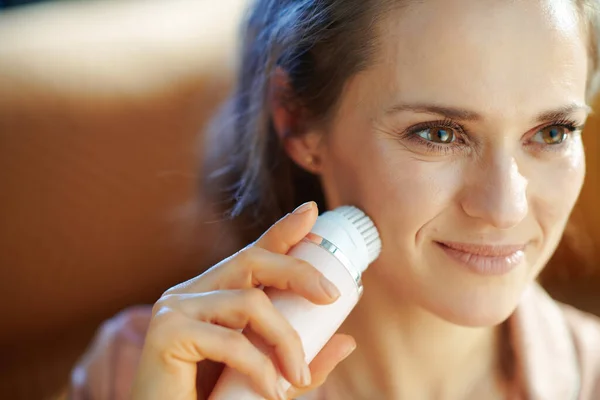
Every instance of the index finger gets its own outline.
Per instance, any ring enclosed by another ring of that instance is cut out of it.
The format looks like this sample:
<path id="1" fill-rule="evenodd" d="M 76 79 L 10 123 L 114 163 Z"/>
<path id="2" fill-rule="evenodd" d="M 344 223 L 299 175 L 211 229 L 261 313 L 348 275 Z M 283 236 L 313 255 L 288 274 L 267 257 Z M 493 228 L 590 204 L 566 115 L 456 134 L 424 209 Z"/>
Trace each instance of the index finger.
<path id="1" fill-rule="evenodd" d="M 253 245 L 275 253 L 285 254 L 308 234 L 316 221 L 318 214 L 318 209 L 316 203 L 311 201 L 303 204 L 297 208 L 291 213 L 282 218 L 269 228 Z"/>

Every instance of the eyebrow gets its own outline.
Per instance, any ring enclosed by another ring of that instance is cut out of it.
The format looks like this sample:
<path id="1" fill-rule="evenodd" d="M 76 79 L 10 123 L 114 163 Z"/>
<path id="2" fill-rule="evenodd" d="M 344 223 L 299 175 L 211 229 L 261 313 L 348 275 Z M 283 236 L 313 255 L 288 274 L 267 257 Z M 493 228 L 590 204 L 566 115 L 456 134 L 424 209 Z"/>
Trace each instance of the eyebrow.
<path id="1" fill-rule="evenodd" d="M 408 111 L 419 113 L 433 114 L 443 116 L 450 119 L 465 121 L 480 121 L 483 119 L 482 115 L 470 110 L 460 108 L 448 107 L 431 104 L 416 103 L 418 104 L 402 104 L 393 106 L 386 111 L 386 114 L 391 114 L 399 112 Z M 535 119 L 536 122 L 544 122 L 565 119 L 574 112 L 583 110 L 588 114 L 592 112 L 592 109 L 589 105 L 580 103 L 571 103 L 553 110 L 545 111 L 537 115 Z"/>

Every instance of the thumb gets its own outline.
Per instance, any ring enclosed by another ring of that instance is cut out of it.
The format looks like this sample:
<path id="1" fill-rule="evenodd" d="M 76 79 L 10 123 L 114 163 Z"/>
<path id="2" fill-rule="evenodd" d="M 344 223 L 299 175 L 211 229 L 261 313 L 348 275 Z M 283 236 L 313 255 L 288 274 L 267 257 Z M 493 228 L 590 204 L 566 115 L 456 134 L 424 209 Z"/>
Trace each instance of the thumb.
<path id="1" fill-rule="evenodd" d="M 255 245 L 274 253 L 285 254 L 309 233 L 315 222 L 318 216 L 318 208 L 315 202 L 311 201 L 301 205 L 292 212 L 281 219 L 272 226 L 256 241 Z"/>
<path id="2" fill-rule="evenodd" d="M 296 398 L 323 385 L 324 382 L 336 366 L 351 354 L 356 347 L 356 341 L 350 336 L 342 334 L 335 334 L 310 364 L 310 369 L 312 378 L 310 387 L 298 388 L 292 387 L 288 392 L 288 398 Z"/>

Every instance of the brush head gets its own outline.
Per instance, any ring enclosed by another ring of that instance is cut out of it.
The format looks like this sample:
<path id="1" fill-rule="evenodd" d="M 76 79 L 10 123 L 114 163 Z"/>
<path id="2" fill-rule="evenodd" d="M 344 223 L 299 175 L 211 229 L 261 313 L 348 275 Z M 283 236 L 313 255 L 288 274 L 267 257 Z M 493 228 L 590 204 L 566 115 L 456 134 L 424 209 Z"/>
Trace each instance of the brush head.
<path id="1" fill-rule="evenodd" d="M 356 207 L 352 206 L 342 206 L 330 211 L 326 212 L 319 216 L 312 230 L 312 232 L 326 239 L 337 247 L 353 264 L 356 269 L 361 273 L 378 257 L 381 251 L 381 242 L 378 231 L 373 222 L 365 213 Z"/>

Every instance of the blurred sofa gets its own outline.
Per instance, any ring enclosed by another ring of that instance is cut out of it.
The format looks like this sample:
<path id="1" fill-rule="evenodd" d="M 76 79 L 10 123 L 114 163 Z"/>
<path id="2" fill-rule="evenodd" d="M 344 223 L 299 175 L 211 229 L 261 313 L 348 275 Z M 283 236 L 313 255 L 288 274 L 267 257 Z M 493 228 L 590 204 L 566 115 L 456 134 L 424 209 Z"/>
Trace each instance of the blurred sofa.
<path id="1" fill-rule="evenodd" d="M 246 0 L 169 0 L 102 0 L 40 4 L 0 14 L 0 272 L 0 398 L 23 399 L 47 399 L 59 392 L 67 382 L 69 371 L 102 321 L 130 304 L 151 303 L 169 286 L 191 277 L 241 244 L 232 241 L 226 225 L 218 219 L 211 203 L 196 189 L 196 177 L 201 166 L 202 128 L 229 91 L 235 66 L 236 28 Z M 600 119 L 593 117 L 588 124 L 585 141 L 588 152 L 588 178 L 567 235 L 544 277 L 544 283 L 555 297 L 600 315 L 600 279 L 594 269 L 599 257 L 595 249 L 600 241 L 599 182 Z"/>
<path id="2" fill-rule="evenodd" d="M 190 277 L 235 246 L 196 187 L 197 172 L 201 166 L 202 128 L 229 90 L 235 65 L 235 31 L 244 1 L 154 0 L 106 0 L 48 3 L 20 8 L 0 15 L 0 267 L 0 297 L 3 310 L 0 325 L 0 399 L 43 399 L 57 392 L 66 383 L 71 366 L 84 349 L 100 322 L 129 305 L 152 302 L 168 287 Z"/>

